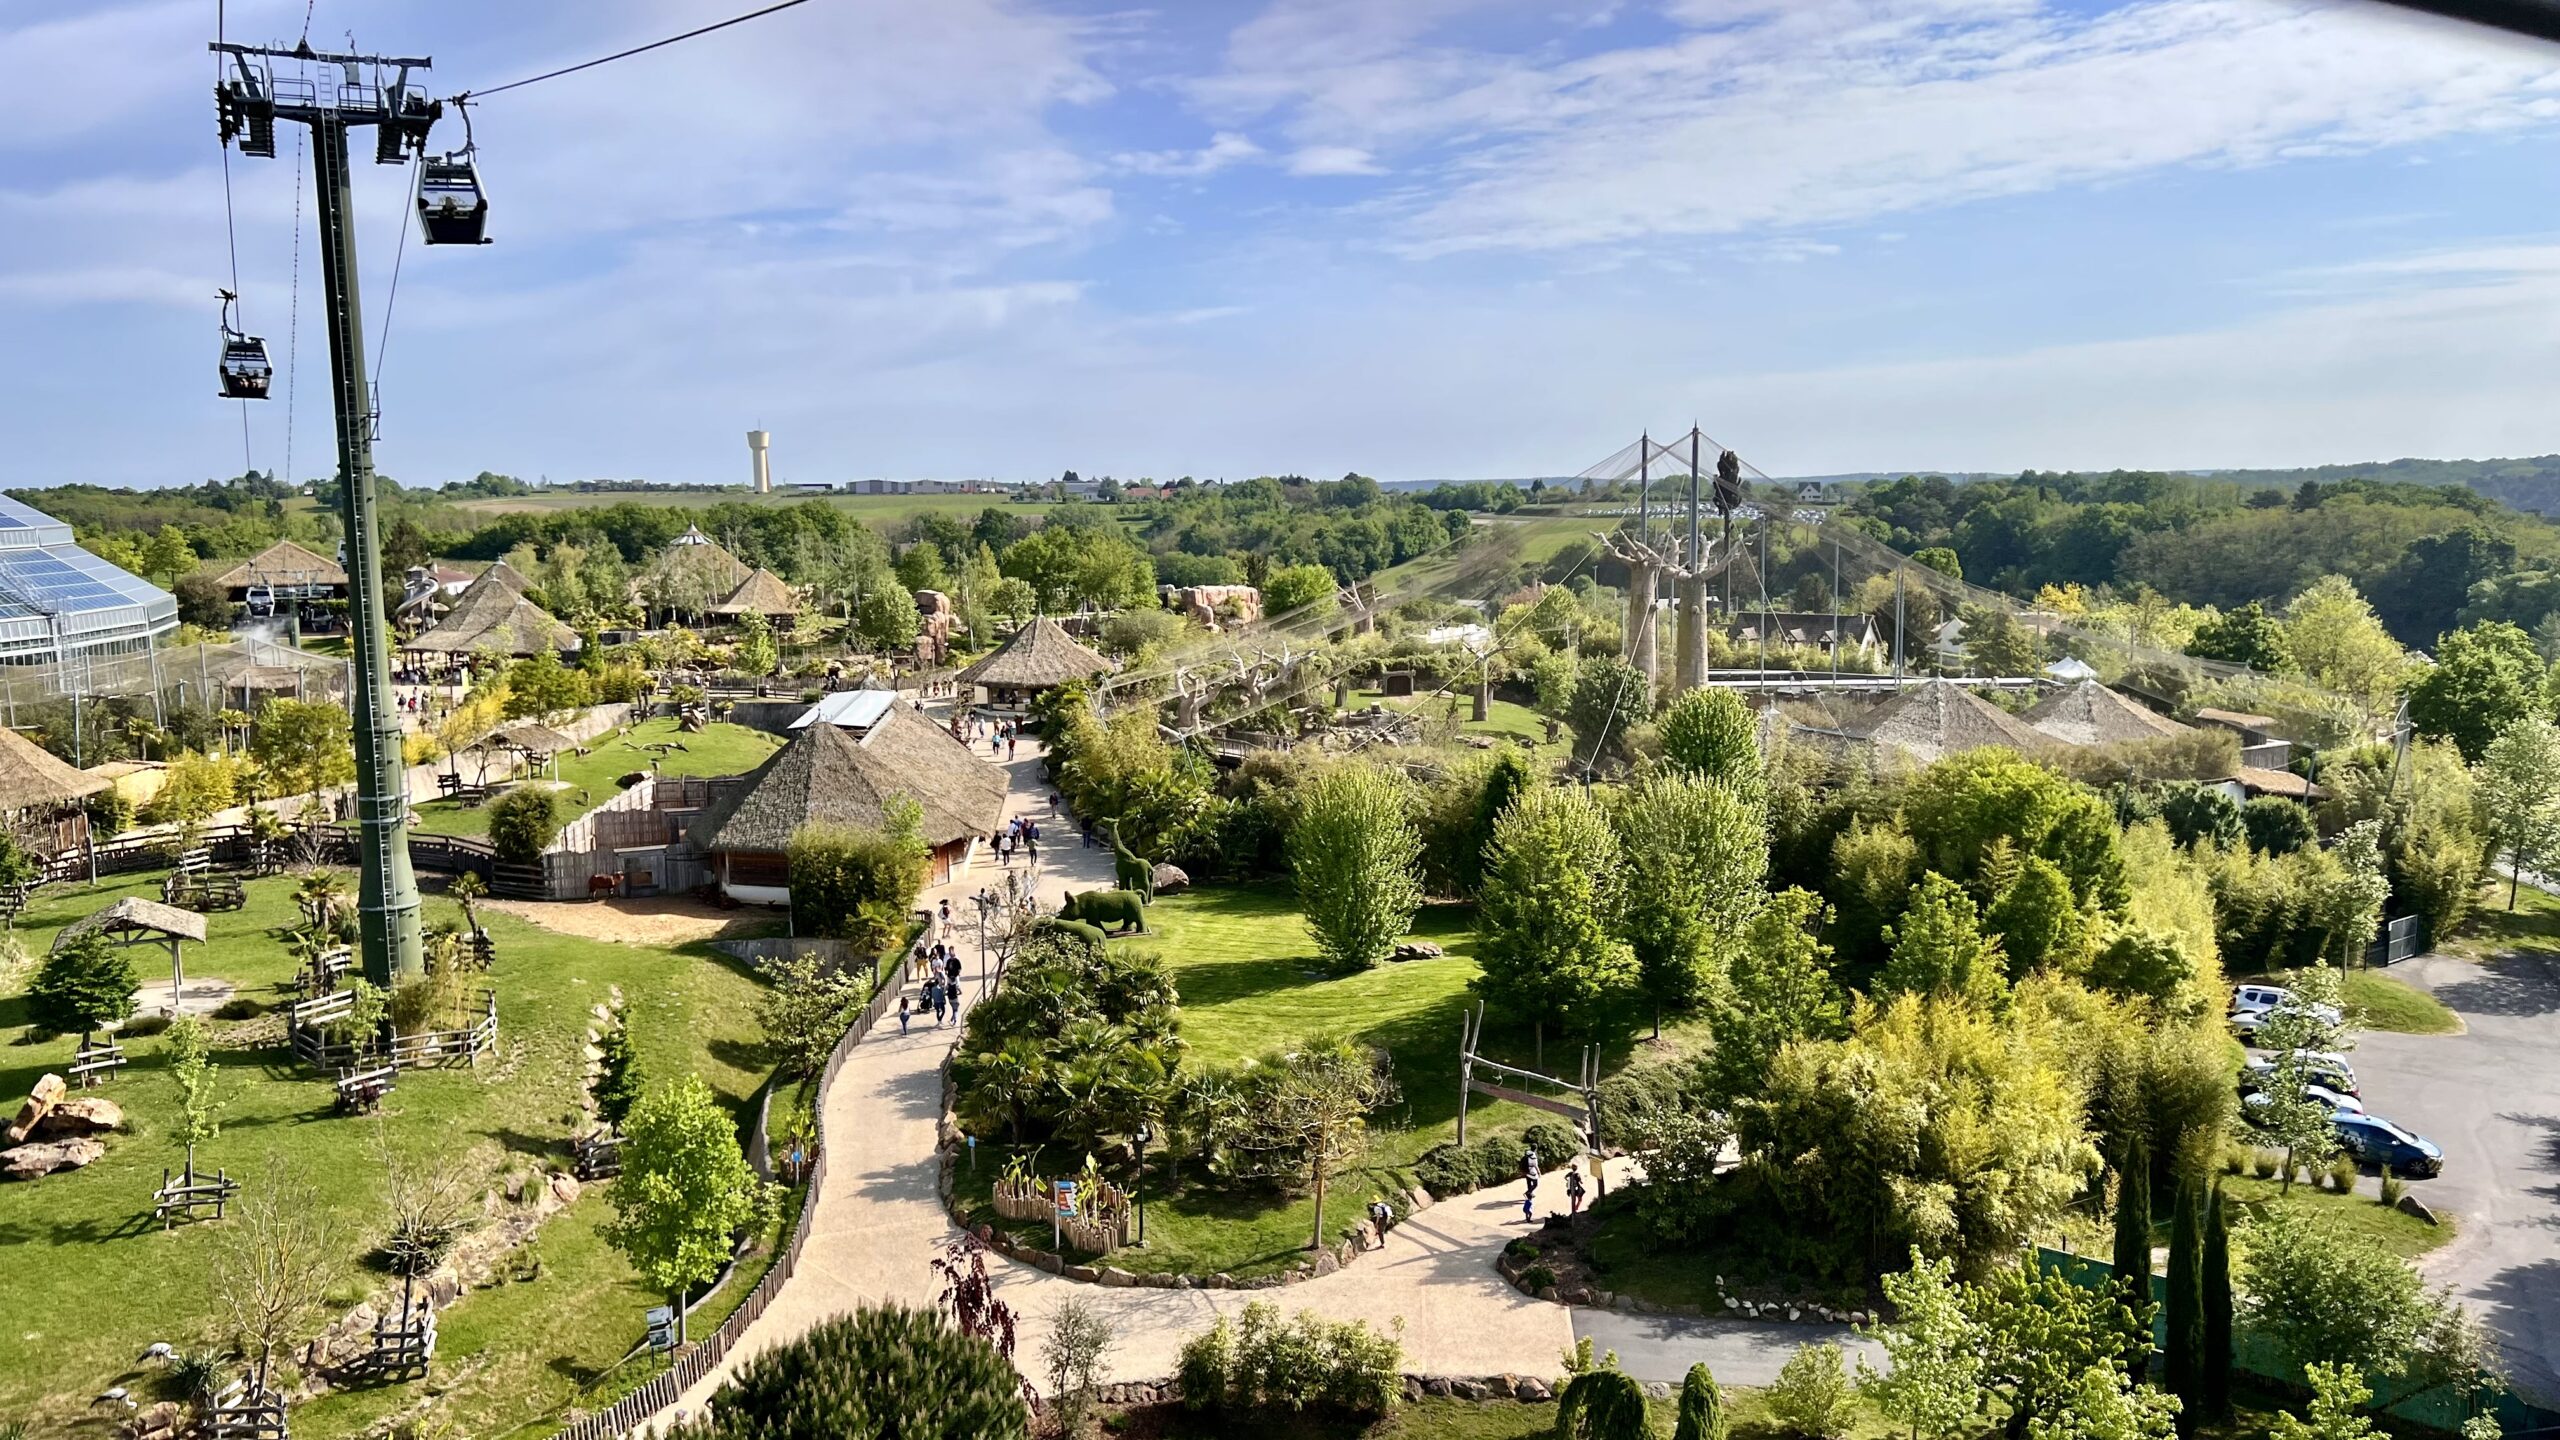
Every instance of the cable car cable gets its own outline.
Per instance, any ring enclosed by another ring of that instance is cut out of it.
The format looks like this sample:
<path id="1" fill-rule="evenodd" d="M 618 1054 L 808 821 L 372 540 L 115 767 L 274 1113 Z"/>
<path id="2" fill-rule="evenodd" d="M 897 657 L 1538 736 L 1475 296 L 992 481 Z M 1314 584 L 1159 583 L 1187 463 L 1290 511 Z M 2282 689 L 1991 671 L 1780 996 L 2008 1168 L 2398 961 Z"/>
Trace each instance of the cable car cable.
<path id="1" fill-rule="evenodd" d="M 454 100 L 479 99 L 595 67 L 691 39 L 806 3 L 808 0 L 781 0 L 775 4 L 660 40 L 486 90 L 461 92 Z"/>
<path id="2" fill-rule="evenodd" d="M 298 327 L 300 227 L 304 150 L 303 131 L 298 127 L 296 133 L 296 166 L 294 186 L 295 202 L 294 211 L 288 345 L 286 428 L 284 452 L 285 484 L 293 484 L 292 470 L 298 369 Z"/>
<path id="3" fill-rule="evenodd" d="M 379 384 L 388 344 L 407 236 L 411 227 L 407 211 L 410 194 L 414 192 L 418 174 L 424 162 L 422 153 L 413 160 L 411 180 L 400 194 L 398 224 L 399 240 L 395 248 L 395 263 L 391 276 L 379 336 L 375 350 L 373 376 L 374 402 L 378 405 Z"/>

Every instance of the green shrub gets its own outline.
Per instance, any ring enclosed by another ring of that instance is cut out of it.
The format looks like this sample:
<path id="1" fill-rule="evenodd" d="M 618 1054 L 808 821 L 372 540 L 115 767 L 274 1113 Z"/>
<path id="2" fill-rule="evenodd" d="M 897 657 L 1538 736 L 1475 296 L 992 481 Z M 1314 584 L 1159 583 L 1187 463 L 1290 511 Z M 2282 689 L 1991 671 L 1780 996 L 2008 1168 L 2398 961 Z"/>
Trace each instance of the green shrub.
<path id="1" fill-rule="evenodd" d="M 167 1031 L 171 1024 L 171 1017 L 163 1012 L 134 1017 L 118 1027 L 117 1035 L 120 1040 L 139 1039 L 157 1036 Z"/>
<path id="2" fill-rule="evenodd" d="M 1572 1127 L 1552 1121 L 1541 1121 L 1529 1125 L 1523 1135 L 1524 1146 L 1537 1152 L 1542 1171 L 1554 1169 L 1583 1154 L 1582 1138 Z"/>
<path id="3" fill-rule="evenodd" d="M 1413 1166 L 1417 1178 L 1435 1197 L 1455 1195 L 1508 1182 L 1518 1176 L 1518 1161 L 1524 1147 L 1522 1139 L 1501 1135 L 1485 1135 L 1464 1148 L 1447 1142 L 1425 1153 Z"/>
<path id="4" fill-rule="evenodd" d="M 248 997 L 236 995 L 224 1002 L 212 1012 L 214 1018 L 229 1021 L 239 1021 L 254 1018 L 266 1009 L 260 1003 Z"/>
<path id="5" fill-rule="evenodd" d="M 1505 1247 L 1504 1253 L 1512 1258 L 1525 1261 L 1538 1259 L 1543 1253 L 1539 1245 L 1526 1237 L 1512 1239 Z"/>
<path id="6" fill-rule="evenodd" d="M 1530 1266 L 1522 1272 L 1521 1281 L 1524 1288 L 1533 1295 L 1557 1285 L 1557 1277 L 1554 1271 L 1542 1262 Z"/>
<path id="7" fill-rule="evenodd" d="M 2222 1152 L 2222 1168 L 2225 1175 L 2238 1176 L 2244 1173 L 2249 1159 L 2247 1152 L 2235 1145 L 2225 1145 Z"/>
<path id="8" fill-rule="evenodd" d="M 1392 1335 L 1379 1335 L 1361 1321 L 1336 1322 L 1303 1310 L 1284 1320 L 1272 1304 L 1257 1301 L 1245 1307 L 1232 1327 L 1225 1317 L 1183 1346 L 1177 1366 L 1185 1406 L 1194 1409 L 1297 1412 L 1314 1409 L 1364 1416 L 1383 1415 L 1402 1397 L 1401 1343 Z"/>
<path id="9" fill-rule="evenodd" d="M 25 996 L 27 1017 L 38 1029 L 63 1034 L 81 1034 L 129 1019 L 135 1012 L 138 983 L 129 952 L 93 932 L 47 955 Z"/>
<path id="10" fill-rule="evenodd" d="M 2380 1170 L 2378 1197 L 2379 1203 L 2386 1207 L 2396 1206 L 2406 1192 L 2405 1183 L 2391 1172 L 2387 1165 Z"/>
<path id="11" fill-rule="evenodd" d="M 1599 1132 L 1606 1142 L 1625 1148 L 1649 1148 L 1654 1135 L 1666 1117 L 1680 1112 L 1689 1102 L 1681 1068 L 1669 1065 L 1636 1066 L 1601 1082 L 1596 1105 Z"/>
<path id="12" fill-rule="evenodd" d="M 885 828 L 873 829 L 823 824 L 805 825 L 791 836 L 787 849 L 794 934 L 843 939 L 858 951 L 878 951 L 901 936 L 925 876 L 930 851 L 918 834 L 920 814 L 911 802 L 896 804 Z"/>
<path id="13" fill-rule="evenodd" d="M 2360 1177 L 2359 1163 L 2351 1156 L 2342 1154 L 2332 1159 L 2329 1168 L 2329 1179 L 2331 1187 L 2340 1195 L 2353 1194 Z"/>
<path id="14" fill-rule="evenodd" d="M 1651 1433 L 1643 1391 L 1633 1379 L 1620 1370 L 1606 1367 L 1589 1370 L 1575 1377 L 1561 1395 L 1554 1434 L 1561 1440 L 1650 1440 Z"/>
<path id="15" fill-rule="evenodd" d="M 1809 1440 L 1836 1440 L 1850 1431 L 1853 1419 L 1852 1387 L 1843 1360 L 1842 1349 L 1835 1343 L 1804 1345 L 1790 1358 L 1764 1397 L 1772 1417 L 1788 1433 Z"/>
<path id="16" fill-rule="evenodd" d="M 1673 1440 L 1725 1440 L 1729 1426 L 1720 1391 L 1707 1364 L 1699 1363 L 1692 1366 L 1685 1376 L 1679 1397 Z"/>
<path id="17" fill-rule="evenodd" d="M 709 1416 L 671 1431 L 674 1440 L 836 1440 L 849 1436 L 897 1435 L 906 1440 L 1028 1440 L 1031 1422 L 1016 1372 L 988 1343 L 960 1334 L 931 1311 L 892 1305 L 868 1307 L 824 1321 L 800 1337 L 749 1359 L 711 1399 Z"/>
<path id="18" fill-rule="evenodd" d="M 2261 1149 L 2254 1152 L 2251 1164 L 2252 1173 L 2260 1180 L 2274 1179 L 2279 1173 L 2282 1163 L 2282 1155 Z"/>
<path id="19" fill-rule="evenodd" d="M 557 794 L 546 783 L 536 782 L 516 786 L 489 804 L 489 836 L 497 861 L 513 864 L 534 864 L 556 838 L 561 827 Z"/>

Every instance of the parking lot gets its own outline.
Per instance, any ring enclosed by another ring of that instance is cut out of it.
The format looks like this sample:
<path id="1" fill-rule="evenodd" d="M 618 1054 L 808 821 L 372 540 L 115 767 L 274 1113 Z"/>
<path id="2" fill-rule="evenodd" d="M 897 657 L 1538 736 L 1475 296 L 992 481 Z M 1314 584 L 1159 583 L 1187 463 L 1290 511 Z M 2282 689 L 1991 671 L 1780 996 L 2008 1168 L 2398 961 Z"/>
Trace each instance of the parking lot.
<path id="1" fill-rule="evenodd" d="M 2481 964 L 2433 955 L 2394 966 L 2392 976 L 2429 991 L 2463 1017 L 2467 1034 L 2431 1036 L 2367 1032 L 2353 1056 L 2366 1106 L 2438 1143 L 2446 1155 L 2442 1177 L 2409 1182 L 2412 1194 L 2458 1215 L 2457 1239 L 2422 1262 L 2432 1283 L 2452 1286 L 2503 1342 L 2505 1363 L 2518 1389 L 2544 1404 L 2560 1403 L 2560 965 L 2540 956 L 2511 955 Z"/>

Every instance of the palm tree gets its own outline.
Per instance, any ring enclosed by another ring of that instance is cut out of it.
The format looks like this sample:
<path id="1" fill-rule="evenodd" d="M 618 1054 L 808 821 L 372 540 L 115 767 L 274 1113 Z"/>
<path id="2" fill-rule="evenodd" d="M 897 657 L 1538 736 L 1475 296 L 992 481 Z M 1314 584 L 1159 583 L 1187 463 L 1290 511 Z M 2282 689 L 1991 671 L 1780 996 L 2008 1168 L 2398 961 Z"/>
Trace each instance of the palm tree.
<path id="1" fill-rule="evenodd" d="M 325 933 L 332 928 L 331 922 L 343 898 L 343 878 L 336 872 L 315 866 L 305 871 L 296 888 L 296 901 L 313 930 Z"/>
<path id="2" fill-rule="evenodd" d="M 487 893 L 486 883 L 476 872 L 466 871 L 453 878 L 448 893 L 461 907 L 467 927 L 476 934 L 482 928 L 476 914 L 475 901 Z"/>
<path id="3" fill-rule="evenodd" d="M 979 1056 L 987 1081 L 987 1090 L 1006 1110 L 1009 1137 L 1018 1144 L 1022 1139 L 1024 1127 L 1036 1105 L 1050 1090 L 1051 1064 L 1040 1046 L 1026 1035 L 1009 1038 L 1000 1049 Z"/>

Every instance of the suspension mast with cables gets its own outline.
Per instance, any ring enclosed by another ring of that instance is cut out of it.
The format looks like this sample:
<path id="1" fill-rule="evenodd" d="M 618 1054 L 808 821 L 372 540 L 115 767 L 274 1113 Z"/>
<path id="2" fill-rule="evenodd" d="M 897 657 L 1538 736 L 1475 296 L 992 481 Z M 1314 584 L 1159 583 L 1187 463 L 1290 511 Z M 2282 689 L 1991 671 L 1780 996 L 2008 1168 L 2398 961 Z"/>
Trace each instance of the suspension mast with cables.
<path id="1" fill-rule="evenodd" d="M 250 155 L 273 157 L 276 122 L 303 124 L 310 130 L 338 447 L 339 515 L 345 535 L 351 633 L 361 967 L 368 982 L 386 987 L 423 975 L 421 904 L 408 850 L 408 799 L 400 722 L 392 698 L 390 633 L 382 607 L 383 575 L 373 444 L 378 418 L 366 367 L 352 207 L 349 131 L 376 127 L 376 163 L 401 165 L 420 152 L 442 105 L 408 83 L 411 72 L 429 69 L 430 60 L 313 52 L 306 42 L 288 51 L 216 41 L 211 48 L 231 60 L 232 72 L 215 88 L 223 141 Z M 274 75 L 275 59 L 321 67 L 322 80 Z M 378 82 L 386 69 L 397 73 L 388 87 Z"/>

